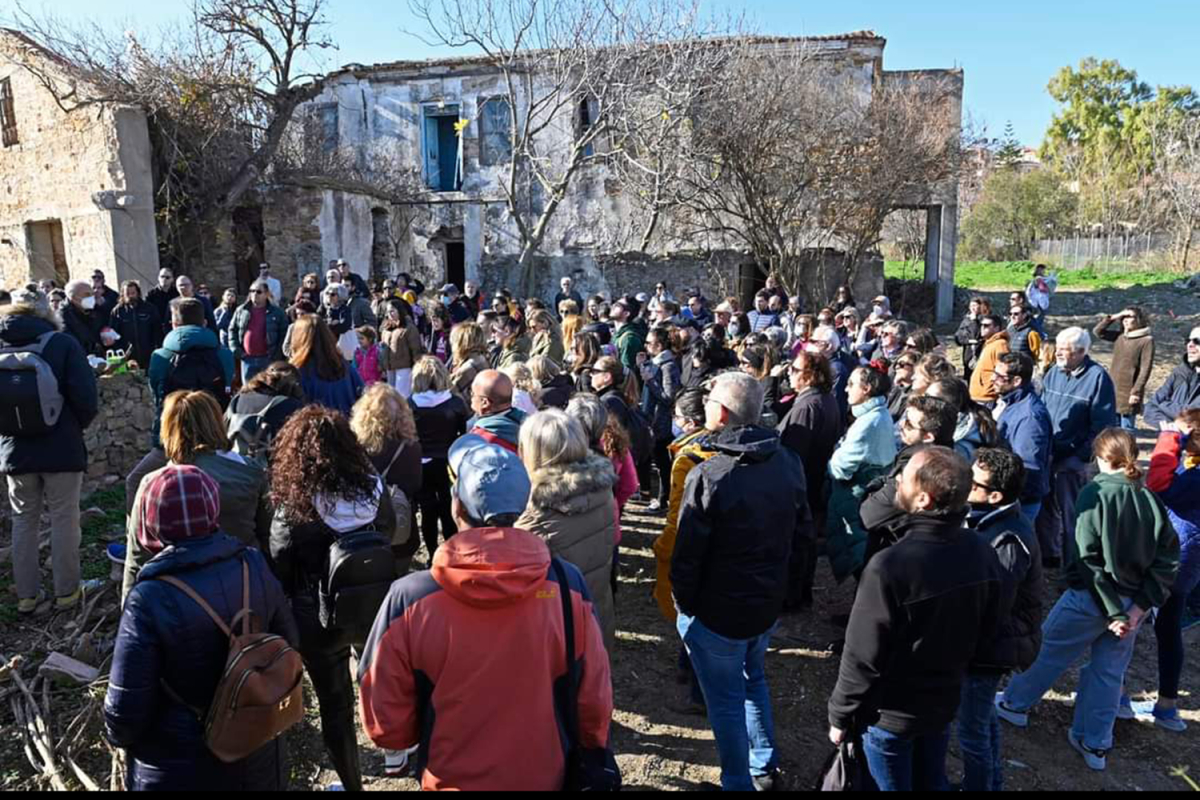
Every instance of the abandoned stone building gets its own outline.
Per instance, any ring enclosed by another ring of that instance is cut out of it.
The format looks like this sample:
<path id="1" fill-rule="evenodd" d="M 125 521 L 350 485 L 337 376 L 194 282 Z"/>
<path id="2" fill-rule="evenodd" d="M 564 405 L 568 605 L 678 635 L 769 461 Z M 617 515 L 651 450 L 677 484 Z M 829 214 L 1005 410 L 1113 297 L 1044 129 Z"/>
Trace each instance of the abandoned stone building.
<path id="1" fill-rule="evenodd" d="M 506 204 L 501 182 L 512 154 L 502 73 L 484 58 L 468 58 L 347 66 L 327 76 L 323 93 L 297 112 L 297 119 L 318 132 L 322 147 L 378 170 L 390 170 L 407 189 L 403 201 L 370 185 L 318 177 L 276 176 L 255 191 L 219 232 L 202 265 L 192 265 L 192 277 L 213 287 L 235 286 L 244 293 L 259 261 L 270 261 L 289 294 L 305 272 L 321 273 L 332 259 L 345 258 L 356 272 L 370 278 L 408 271 L 430 286 L 474 280 L 491 289 L 507 286 L 551 297 L 561 275 L 572 275 L 582 292 L 612 294 L 645 290 L 663 278 L 674 287 L 699 286 L 710 292 L 750 296 L 766 277 L 750 256 L 725 246 L 663 235 L 648 256 L 628 242 L 637 212 L 601 163 L 589 166 L 574 180 L 543 241 L 532 279 L 521 285 L 515 271 L 522 244 Z M 0 57 L 0 88 L 6 76 L 13 85 L 5 111 L 5 147 L 0 154 L 6 192 L 0 199 L 0 266 L 7 284 L 24 275 L 85 275 L 98 266 L 115 278 L 151 279 L 157 266 L 145 121 L 136 110 L 119 109 L 77 120 L 58 113 L 50 95 Z M 886 40 L 868 32 L 844 35 L 770 40 L 818 50 L 867 95 L 883 81 L 951 77 L 961 106 L 960 71 L 889 72 L 882 67 Z M 939 284 L 939 316 L 950 315 L 956 219 L 956 189 L 952 182 L 914 203 L 928 210 L 928 279 Z M 574 126 L 588 124 L 588 105 L 584 101 L 558 129 L 569 147 Z M 859 296 L 882 289 L 882 264 L 864 271 Z M 8 147 L 8 126 L 15 117 L 17 141 Z M 26 41 L 0 35 L 8 46 L 29 47 Z M 837 253 L 817 253 L 813 257 L 834 259 Z M 542 146 L 553 153 L 554 140 Z"/>
<path id="2" fill-rule="evenodd" d="M 152 283 L 159 267 L 155 228 L 148 128 L 145 114 L 138 108 L 112 106 L 91 108 L 85 113 L 66 113 L 42 84 L 20 64 L 31 60 L 50 72 L 70 70 L 69 66 L 19 33 L 0 28 L 0 284 L 13 287 L 30 279 L 52 279 L 62 285 L 69 279 L 89 277 L 97 268 L 105 273 L 111 285 L 130 278 Z"/>

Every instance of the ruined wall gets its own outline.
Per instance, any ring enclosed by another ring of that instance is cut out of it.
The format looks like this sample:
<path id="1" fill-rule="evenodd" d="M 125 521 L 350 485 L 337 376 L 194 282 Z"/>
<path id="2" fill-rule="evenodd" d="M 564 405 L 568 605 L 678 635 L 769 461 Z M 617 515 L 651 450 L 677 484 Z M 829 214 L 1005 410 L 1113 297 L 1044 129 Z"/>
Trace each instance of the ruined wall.
<path id="1" fill-rule="evenodd" d="M 115 482 L 114 477 L 123 481 L 149 449 L 151 431 L 155 415 L 153 399 L 147 381 L 140 375 L 129 374 L 98 378 L 100 413 L 86 431 L 84 437 L 89 459 L 89 467 L 85 477 L 84 494 Z"/>
<path id="2" fill-rule="evenodd" d="M 47 63 L 28 43 L 8 33 L 0 33 L 0 79 L 10 79 L 19 142 L 0 151 L 0 283 L 11 287 L 33 278 L 59 279 L 51 254 L 39 258 L 45 242 L 31 235 L 27 223 L 54 220 L 61 221 L 63 253 L 70 278 L 87 278 L 95 268 L 103 270 L 113 286 L 122 280 L 136 278 L 153 284 L 158 267 L 149 165 L 150 147 L 144 113 L 131 108 L 89 109 L 68 115 L 57 106 L 52 95 L 18 64 L 25 58 Z"/>

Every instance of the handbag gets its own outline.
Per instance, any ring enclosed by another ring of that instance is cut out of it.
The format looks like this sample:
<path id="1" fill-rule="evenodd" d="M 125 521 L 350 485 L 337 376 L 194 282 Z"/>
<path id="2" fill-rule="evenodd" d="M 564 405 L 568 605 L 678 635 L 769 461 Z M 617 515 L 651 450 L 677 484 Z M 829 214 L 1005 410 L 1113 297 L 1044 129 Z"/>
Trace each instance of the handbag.
<path id="1" fill-rule="evenodd" d="M 848 735 L 836 751 L 829 756 L 819 774 L 815 789 L 820 792 L 877 792 L 878 788 L 871 774 L 863 751 L 861 737 Z"/>
<path id="2" fill-rule="evenodd" d="M 563 790 L 573 792 L 617 792 L 621 790 L 622 782 L 620 771 L 610 748 L 586 748 L 582 746 L 579 730 L 578 707 L 578 666 L 575 659 L 575 640 L 574 617 L 571 605 L 571 592 L 563 565 L 557 558 L 552 558 L 552 566 L 558 583 L 563 612 L 566 644 L 567 684 L 565 695 L 565 716 L 569 747 L 566 760 L 566 771 Z"/>

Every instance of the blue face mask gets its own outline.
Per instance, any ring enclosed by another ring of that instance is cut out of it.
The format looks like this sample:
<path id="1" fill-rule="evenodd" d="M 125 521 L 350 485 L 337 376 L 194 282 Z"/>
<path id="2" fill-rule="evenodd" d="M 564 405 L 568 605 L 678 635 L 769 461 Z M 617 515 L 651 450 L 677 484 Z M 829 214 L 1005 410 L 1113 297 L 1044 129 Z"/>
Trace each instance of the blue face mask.
<path id="1" fill-rule="evenodd" d="M 442 304 L 448 308 L 452 303 L 451 297 L 446 296 L 442 296 Z"/>
<path id="2" fill-rule="evenodd" d="M 672 422 L 672 433 L 674 438 L 678 438 L 684 434 L 684 430 L 676 423 Z"/>

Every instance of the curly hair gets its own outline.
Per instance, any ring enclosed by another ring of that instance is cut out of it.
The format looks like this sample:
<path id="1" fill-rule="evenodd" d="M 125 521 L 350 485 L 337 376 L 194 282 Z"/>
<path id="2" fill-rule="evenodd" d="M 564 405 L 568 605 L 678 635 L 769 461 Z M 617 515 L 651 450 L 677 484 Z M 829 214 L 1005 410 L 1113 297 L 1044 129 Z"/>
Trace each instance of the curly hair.
<path id="1" fill-rule="evenodd" d="M 335 411 L 316 405 L 311 405 L 293 414 L 280 431 L 275 441 L 270 463 L 271 503 L 281 511 L 288 523 L 296 525 L 315 521 L 320 517 L 313 501 L 318 496 L 334 499 L 366 503 L 374 501 L 378 485 L 376 472 L 365 451 L 356 438 L 346 417 Z"/>
<path id="2" fill-rule="evenodd" d="M 407 401 L 393 388 L 384 383 L 377 383 L 367 389 L 353 407 L 350 416 L 350 427 L 370 457 L 381 454 L 389 441 L 414 442 L 418 439 L 413 413 Z"/>

